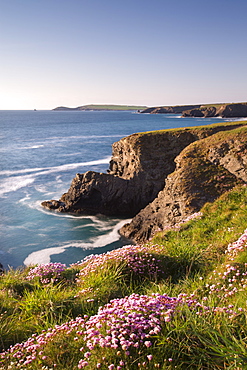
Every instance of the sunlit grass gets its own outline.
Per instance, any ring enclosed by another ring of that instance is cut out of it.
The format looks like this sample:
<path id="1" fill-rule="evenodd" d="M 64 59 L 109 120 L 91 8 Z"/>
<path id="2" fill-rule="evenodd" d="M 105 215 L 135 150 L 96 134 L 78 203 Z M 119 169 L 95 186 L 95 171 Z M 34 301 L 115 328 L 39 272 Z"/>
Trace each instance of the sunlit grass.
<path id="1" fill-rule="evenodd" d="M 0 276 L 0 345 L 3 351 L 17 343 L 21 344 L 2 355 L 0 369 L 53 369 L 66 370 L 85 369 L 94 370 L 98 368 L 105 370 L 170 369 L 244 369 L 247 362 L 247 327 L 246 323 L 247 281 L 247 237 L 244 233 L 247 228 L 247 187 L 239 186 L 221 197 L 212 204 L 207 204 L 203 207 L 201 216 L 173 229 L 158 233 L 153 240 L 144 247 L 134 246 L 113 251 L 101 256 L 95 256 L 67 268 L 58 276 L 56 266 L 50 266 L 49 279 L 42 279 L 38 273 L 43 269 L 30 269 L 11 270 Z"/>

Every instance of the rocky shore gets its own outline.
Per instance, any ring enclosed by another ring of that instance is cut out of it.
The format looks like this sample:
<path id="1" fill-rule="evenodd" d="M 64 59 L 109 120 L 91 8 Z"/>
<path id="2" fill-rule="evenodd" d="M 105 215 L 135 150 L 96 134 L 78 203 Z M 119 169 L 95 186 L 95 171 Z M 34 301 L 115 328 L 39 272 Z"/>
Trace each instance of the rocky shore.
<path id="1" fill-rule="evenodd" d="M 67 193 L 63 194 L 60 200 L 53 200 L 41 202 L 43 207 L 60 212 L 66 212 L 82 214 L 103 214 L 111 216 L 128 217 L 133 217 L 132 221 L 121 228 L 120 233 L 127 238 L 135 242 L 144 242 L 154 235 L 157 230 L 162 230 L 182 220 L 186 217 L 199 210 L 207 202 L 211 202 L 224 192 L 230 189 L 240 182 L 247 182 L 247 129 L 246 122 L 236 122 L 217 125 L 211 125 L 194 128 L 185 128 L 134 134 L 120 140 L 113 144 L 110 166 L 107 174 L 90 171 L 75 176 Z"/>
<path id="2" fill-rule="evenodd" d="M 184 117 L 221 117 L 225 118 L 242 117 L 247 117 L 247 103 L 246 102 L 242 103 L 222 104 L 199 105 L 177 106 L 156 107 L 147 108 L 140 113 L 161 114 L 169 113 L 172 114 L 180 114 Z"/>

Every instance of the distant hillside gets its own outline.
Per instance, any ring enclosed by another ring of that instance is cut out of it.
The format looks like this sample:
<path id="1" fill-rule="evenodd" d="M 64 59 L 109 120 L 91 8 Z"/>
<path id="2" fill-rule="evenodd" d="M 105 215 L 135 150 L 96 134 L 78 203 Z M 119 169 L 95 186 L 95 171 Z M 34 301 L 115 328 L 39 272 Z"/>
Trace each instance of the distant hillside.
<path id="1" fill-rule="evenodd" d="M 223 103 L 215 104 L 193 105 L 171 106 L 150 107 L 141 111 L 141 113 L 160 114 L 180 114 L 184 117 L 225 117 L 223 118 L 232 117 L 230 118 L 239 117 L 247 117 L 247 102 L 241 103 Z"/>
<path id="2" fill-rule="evenodd" d="M 131 110 L 135 111 L 142 110 L 143 110 L 147 108 L 146 106 L 138 106 L 118 105 L 100 105 L 90 104 L 92 105 L 88 105 L 80 106 L 75 108 L 71 108 L 62 106 L 54 108 L 53 110 L 58 111 L 93 111 L 98 111 L 105 110 L 110 111 L 108 110 L 115 111 L 113 110 L 117 111 L 122 110 L 120 111 Z"/>

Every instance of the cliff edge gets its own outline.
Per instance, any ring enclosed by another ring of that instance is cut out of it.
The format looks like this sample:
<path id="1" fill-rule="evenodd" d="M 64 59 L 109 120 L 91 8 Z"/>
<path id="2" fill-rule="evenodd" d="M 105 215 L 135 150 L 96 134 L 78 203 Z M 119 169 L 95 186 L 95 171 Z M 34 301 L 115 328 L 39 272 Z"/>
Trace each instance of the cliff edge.
<path id="1" fill-rule="evenodd" d="M 124 225 L 120 231 L 122 235 L 139 243 L 144 242 L 155 235 L 157 231 L 164 230 L 182 221 L 192 214 L 199 211 L 205 203 L 212 202 L 222 194 L 240 183 L 247 183 L 247 127 L 243 127 L 229 132 L 220 132 L 209 137 L 195 142 L 186 147 L 175 159 L 176 165 L 175 171 L 168 176 L 166 180 L 164 189 L 160 191 L 155 200 L 137 214 L 129 224 Z"/>
<path id="2" fill-rule="evenodd" d="M 217 104 L 195 105 L 171 106 L 157 107 L 153 107 L 145 109 L 140 113 L 161 114 L 169 113 L 172 114 L 180 114 L 184 117 L 216 117 L 231 118 L 238 117 L 236 118 L 243 117 L 247 117 L 247 102 L 241 103 L 229 103 Z"/>
<path id="3" fill-rule="evenodd" d="M 166 130 L 134 134 L 120 140 L 113 144 L 112 156 L 109 169 L 107 174 L 90 171 L 75 176 L 67 193 L 63 194 L 60 200 L 43 201 L 41 205 L 51 210 L 83 214 L 103 214 L 111 216 L 134 217 L 131 223 L 121 228 L 121 234 L 134 241 L 145 241 L 158 229 L 170 225 L 199 209 L 205 202 L 213 200 L 223 192 L 233 187 L 240 180 L 245 181 L 245 154 L 246 122 L 236 122 L 197 127 Z M 230 157 L 225 156 L 229 163 L 236 163 L 230 168 L 219 155 L 227 145 L 232 148 Z M 237 142 L 243 150 L 244 155 L 241 164 L 232 154 L 236 152 L 241 153 L 237 146 Z M 230 144 L 229 133 L 236 133 L 241 129 L 243 140 L 238 135 L 238 141 L 232 138 L 234 144 Z M 224 138 L 222 145 L 219 150 L 216 141 Z M 232 170 L 235 165 L 237 172 Z"/>

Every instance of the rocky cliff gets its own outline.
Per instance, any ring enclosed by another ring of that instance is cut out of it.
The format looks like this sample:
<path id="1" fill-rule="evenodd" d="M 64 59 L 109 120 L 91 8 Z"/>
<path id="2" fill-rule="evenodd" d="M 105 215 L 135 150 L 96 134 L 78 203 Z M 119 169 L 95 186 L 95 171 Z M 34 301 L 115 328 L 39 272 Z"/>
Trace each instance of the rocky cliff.
<path id="1" fill-rule="evenodd" d="M 154 107 L 150 107 L 145 109 L 141 111 L 141 113 L 160 114 L 170 113 L 171 114 L 181 114 L 185 111 L 194 109 L 199 108 L 202 106 L 200 105 L 184 105 L 180 106 L 168 106 Z"/>
<path id="2" fill-rule="evenodd" d="M 109 170 L 107 174 L 90 171 L 83 174 L 77 174 L 73 180 L 69 190 L 58 200 L 45 201 L 41 204 L 46 208 L 63 212 L 68 212 L 90 214 L 95 214 L 100 213 L 111 216 L 133 217 L 142 209 L 155 199 L 158 194 L 164 187 L 166 177 L 175 170 L 175 159 L 182 150 L 191 143 L 195 141 L 214 134 L 219 131 L 230 130 L 240 125 L 236 123 L 234 124 L 211 125 L 197 128 L 168 130 L 135 134 L 128 136 L 113 144 L 113 152 Z"/>
<path id="3" fill-rule="evenodd" d="M 153 107 L 145 109 L 141 113 L 159 114 L 166 113 L 176 114 L 180 114 L 184 117 L 222 117 L 226 118 L 241 117 L 247 117 L 247 103 L 236 103 L 232 104 L 225 104 L 195 105 L 171 106 L 157 107 Z"/>
<path id="4" fill-rule="evenodd" d="M 192 108 L 194 109 L 184 111 L 182 114 L 183 117 L 221 117 L 225 118 L 242 117 L 247 117 L 247 103 L 239 103 L 235 104 L 225 104 L 212 106 L 208 106 L 206 105 L 199 108 Z"/>
<path id="5" fill-rule="evenodd" d="M 136 215 L 130 223 L 123 226 L 121 230 L 122 235 L 137 242 L 143 242 L 154 236 L 157 231 L 163 230 L 180 222 L 193 213 L 199 211 L 206 202 L 212 202 L 223 193 L 238 184 L 247 182 L 247 127 L 228 132 L 220 132 L 210 137 L 194 142 L 184 149 L 175 159 L 176 165 L 175 171 L 168 176 L 166 180 L 164 189 L 160 191 L 156 199 Z"/>

